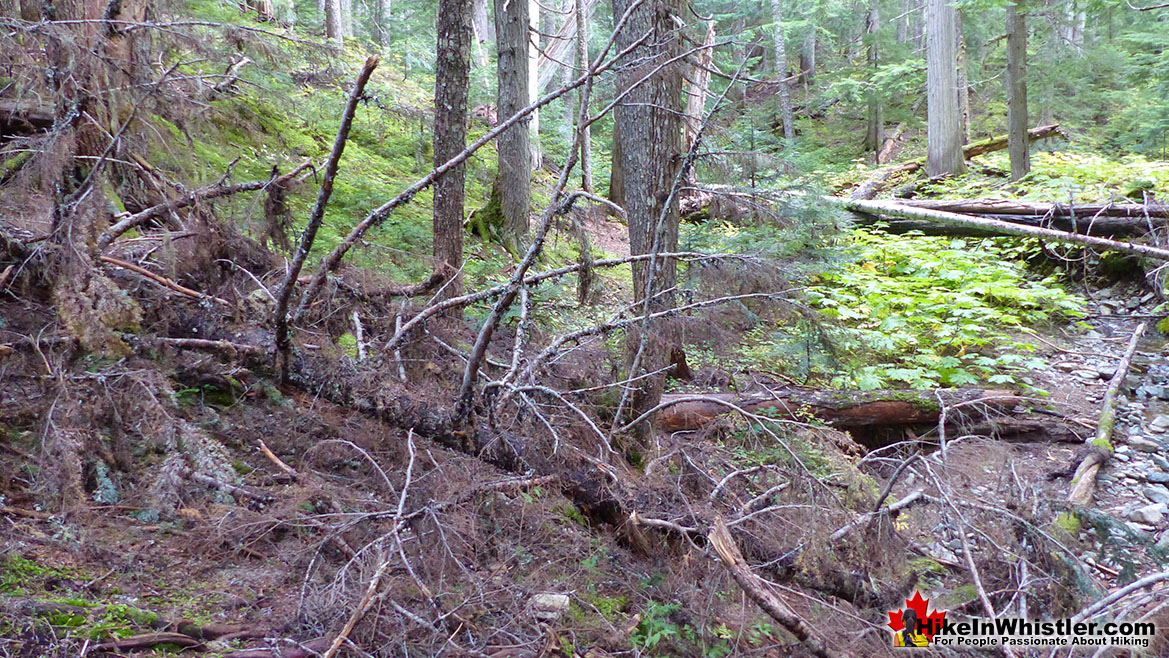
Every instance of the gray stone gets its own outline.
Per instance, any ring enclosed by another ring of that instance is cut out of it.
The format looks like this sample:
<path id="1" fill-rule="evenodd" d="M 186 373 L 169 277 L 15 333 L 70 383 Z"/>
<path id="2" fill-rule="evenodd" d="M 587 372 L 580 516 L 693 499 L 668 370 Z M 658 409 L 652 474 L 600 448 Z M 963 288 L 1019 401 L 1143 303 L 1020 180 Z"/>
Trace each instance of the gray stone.
<path id="1" fill-rule="evenodd" d="M 1159 472 L 1148 472 L 1145 478 L 1148 482 L 1156 484 L 1169 484 L 1169 473 Z"/>
<path id="2" fill-rule="evenodd" d="M 1125 463 L 1129 462 L 1131 458 L 1128 454 L 1119 452 L 1114 452 L 1113 458 L 1121 462 L 1125 462 Z"/>
<path id="3" fill-rule="evenodd" d="M 1155 504 L 1165 504 L 1169 505 L 1169 488 L 1159 485 L 1149 485 L 1142 488 L 1142 493 Z"/>
<path id="4" fill-rule="evenodd" d="M 1169 512 L 1169 507 L 1164 503 L 1154 503 L 1137 509 L 1130 512 L 1128 516 L 1130 520 L 1135 522 L 1153 525 L 1159 524 L 1162 520 L 1166 512 Z"/>
<path id="5" fill-rule="evenodd" d="M 1079 369 L 1072 371 L 1072 374 L 1082 379 L 1089 380 L 1095 380 L 1099 379 L 1100 375 L 1096 370 Z"/>
<path id="6" fill-rule="evenodd" d="M 1143 437 L 1130 435 L 1127 440 L 1127 444 L 1136 450 L 1148 453 L 1154 453 L 1162 451 L 1162 447 L 1160 443 L 1151 440 Z"/>
<path id="7" fill-rule="evenodd" d="M 1163 456 L 1159 454 L 1153 454 L 1149 456 L 1156 466 L 1163 470 L 1169 472 L 1169 460 Z"/>
<path id="8" fill-rule="evenodd" d="M 1161 414 L 1152 419 L 1149 424 L 1151 428 L 1163 430 L 1169 427 L 1169 415 Z"/>
<path id="9" fill-rule="evenodd" d="M 562 614 L 568 610 L 570 602 L 569 596 L 563 594 L 543 593 L 532 596 L 530 601 L 533 613 L 538 619 L 553 620 L 558 619 Z"/>

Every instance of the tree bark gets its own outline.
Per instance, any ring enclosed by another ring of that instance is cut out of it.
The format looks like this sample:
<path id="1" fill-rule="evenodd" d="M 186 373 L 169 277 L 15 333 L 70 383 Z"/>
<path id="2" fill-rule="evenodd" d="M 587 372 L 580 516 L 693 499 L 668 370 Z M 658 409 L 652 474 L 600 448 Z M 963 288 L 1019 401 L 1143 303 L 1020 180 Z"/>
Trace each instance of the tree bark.
<path id="1" fill-rule="evenodd" d="M 970 133 L 968 69 L 967 57 L 963 26 L 963 16 L 961 10 L 955 10 L 955 49 L 957 60 L 957 79 L 958 109 L 960 138 L 963 145 L 967 144 L 970 139 Z"/>
<path id="2" fill-rule="evenodd" d="M 883 109 L 878 90 L 872 87 L 869 92 L 868 109 L 868 122 L 865 143 L 865 149 L 874 152 L 874 161 L 879 164 L 880 160 L 879 153 L 884 142 L 883 115 Z M 876 41 L 880 25 L 880 13 L 878 0 L 870 0 L 869 9 L 866 20 L 867 60 L 870 76 L 874 76 L 879 65 L 879 53 Z"/>
<path id="3" fill-rule="evenodd" d="M 377 42 L 382 48 L 386 48 L 391 45 L 390 26 L 392 22 L 392 0 L 376 0 L 377 4 L 377 19 L 375 30 Z"/>
<path id="4" fill-rule="evenodd" d="M 437 26 L 434 138 L 434 162 L 437 167 L 456 157 L 466 148 L 467 116 L 471 38 L 471 0 L 438 0 Z M 436 181 L 434 188 L 433 217 L 433 252 L 436 269 L 452 279 L 443 290 L 443 299 L 462 295 L 463 231 L 465 188 L 465 165 L 461 162 Z M 461 306 L 447 310 L 447 317 L 462 317 Z"/>
<path id="5" fill-rule="evenodd" d="M 488 16 L 487 0 L 472 0 L 472 25 L 474 33 L 475 46 L 474 50 L 475 56 L 475 65 L 482 68 L 489 63 L 484 45 L 497 39 L 493 23 Z"/>
<path id="6" fill-rule="evenodd" d="M 512 254 L 522 255 L 526 249 L 529 231 L 531 163 L 528 126 L 520 123 L 503 132 L 497 140 L 498 186 L 501 213 L 503 221 L 502 234 L 504 245 Z M 529 5 L 526 0 L 498 0 L 495 4 L 495 19 L 497 35 L 497 66 L 498 84 L 497 107 L 500 116 L 511 116 L 528 104 L 530 78 L 528 49 Z"/>
<path id="7" fill-rule="evenodd" d="M 338 48 L 344 48 L 344 30 L 342 12 L 341 0 L 324 0 L 325 8 L 325 21 L 326 35 L 329 40 L 334 40 Z"/>
<path id="8" fill-rule="evenodd" d="M 680 63 L 674 63 L 656 72 L 650 80 L 634 89 L 616 109 L 624 183 L 624 206 L 628 221 L 631 255 L 675 251 L 678 241 L 678 211 L 676 195 L 671 194 L 681 163 L 682 76 Z M 648 33 L 649 38 L 630 53 L 628 61 L 633 62 L 618 73 L 618 88 L 626 89 L 680 53 L 680 42 L 675 21 L 680 18 L 680 3 L 676 0 L 647 0 L 633 10 L 624 29 L 617 35 L 616 46 L 620 49 L 628 48 Z M 643 310 L 645 304 L 651 313 L 673 307 L 676 265 L 672 259 L 653 259 L 633 265 L 634 299 Z M 664 318 L 627 333 L 627 348 L 631 365 L 642 345 L 640 328 L 648 333 L 637 371 L 632 376 L 659 370 L 669 363 L 671 343 L 668 321 Z M 628 412 L 634 417 L 657 404 L 665 381 L 664 373 L 640 380 Z M 613 0 L 613 16 L 622 16 L 633 3 L 629 0 Z"/>
<path id="9" fill-rule="evenodd" d="M 959 115 L 957 87 L 957 60 L 955 51 L 957 19 L 956 9 L 945 0 L 927 0 L 927 162 L 926 169 L 930 177 L 963 174 L 966 169 L 963 154 Z"/>
<path id="10" fill-rule="evenodd" d="M 1008 148 L 1012 180 L 1018 180 L 1030 173 L 1030 141 L 1027 137 L 1028 115 L 1026 73 L 1026 59 L 1027 37 L 1025 18 L 1023 11 L 1023 0 L 1018 0 L 1007 5 L 1007 83 L 1008 105 Z"/>
<path id="11" fill-rule="evenodd" d="M 713 46 L 716 36 L 714 21 L 708 23 L 703 45 L 707 47 L 697 54 L 697 64 L 692 67 L 689 86 L 686 92 L 687 98 L 685 117 L 685 135 L 683 150 L 688 152 L 693 144 L 704 120 L 706 99 L 709 91 L 711 73 Z M 695 168 L 691 168 L 689 174 L 689 183 L 693 186 L 697 181 Z"/>
<path id="12" fill-rule="evenodd" d="M 528 79 L 529 103 L 535 103 L 539 96 L 539 89 L 540 55 L 538 47 L 539 43 L 540 7 L 538 0 L 529 0 L 529 18 L 531 30 L 529 50 Z M 530 165 L 532 172 L 542 167 L 542 154 L 540 140 L 540 113 L 539 109 L 531 114 L 528 126 L 529 134 Z"/>
<path id="13" fill-rule="evenodd" d="M 800 82 L 807 88 L 814 80 L 816 69 L 816 27 L 814 21 L 803 41 L 800 53 Z"/>
<path id="14" fill-rule="evenodd" d="M 584 71 L 590 65 L 588 44 L 589 39 L 588 18 L 585 7 L 585 0 L 574 0 L 574 19 L 576 27 L 575 50 L 575 68 L 577 72 Z M 581 144 L 581 163 L 582 189 L 590 194 L 594 192 L 591 145 L 591 128 L 586 123 L 582 128 L 584 133 Z M 573 120 L 579 120 L 583 109 L 586 118 L 590 110 L 587 106 L 582 107 L 582 103 L 588 102 L 585 94 L 582 88 L 577 93 Z M 590 6 L 594 6 L 590 1 Z"/>
<path id="15" fill-rule="evenodd" d="M 771 0 L 772 17 L 774 24 L 774 41 L 775 65 L 779 84 L 778 93 L 780 104 L 781 119 L 784 138 L 790 140 L 794 138 L 794 129 L 790 85 L 787 80 L 788 72 L 784 27 L 783 22 L 783 0 Z"/>
<path id="16" fill-rule="evenodd" d="M 622 142 L 619 123 L 615 120 L 612 129 L 610 175 L 608 199 L 618 207 L 625 208 L 625 192 L 624 159 L 622 151 Z"/>

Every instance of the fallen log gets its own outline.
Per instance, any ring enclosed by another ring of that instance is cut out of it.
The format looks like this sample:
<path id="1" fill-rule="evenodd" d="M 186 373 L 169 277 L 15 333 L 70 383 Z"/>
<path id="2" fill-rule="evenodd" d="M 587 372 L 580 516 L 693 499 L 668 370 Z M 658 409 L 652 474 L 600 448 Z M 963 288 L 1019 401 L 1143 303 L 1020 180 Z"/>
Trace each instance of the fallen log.
<path id="1" fill-rule="evenodd" d="M 950 407 L 957 404 L 982 403 L 995 409 L 1013 406 L 1023 401 L 1014 392 L 1004 390 L 961 388 L 922 391 L 906 390 L 848 391 L 791 390 L 778 391 L 773 395 L 747 396 L 724 393 L 704 395 L 670 394 L 662 396 L 662 408 L 658 411 L 655 423 L 659 429 L 669 432 L 699 429 L 719 416 L 733 411 L 737 407 L 750 413 L 768 412 L 770 418 L 801 421 L 820 420 L 838 429 L 852 430 L 936 423 L 943 405 Z"/>
<path id="2" fill-rule="evenodd" d="M 49 130 L 53 126 L 55 119 L 54 111 L 52 105 L 42 105 L 33 101 L 14 101 L 6 100 L 0 102 L 0 136 L 11 135 L 26 135 Z"/>
<path id="3" fill-rule="evenodd" d="M 1090 503 L 1095 491 L 1096 475 L 1105 463 L 1110 459 L 1113 452 L 1111 438 L 1117 414 L 1117 406 L 1120 388 L 1125 380 L 1140 339 L 1148 324 L 1143 322 L 1135 330 L 1110 382 L 1103 401 L 1103 408 L 1094 437 L 1087 442 L 1088 453 L 1078 466 L 1072 480 L 1073 488 L 1068 497 L 1068 502 L 1074 505 L 1083 506 Z"/>
<path id="4" fill-rule="evenodd" d="M 870 215 L 898 217 L 994 231 L 1000 234 L 1039 238 L 1055 242 L 1074 244 L 1165 261 L 1169 261 L 1169 250 L 1135 243 L 1117 241 L 1099 237 L 1018 224 L 1005 221 L 943 211 L 911 207 L 898 202 L 822 197 L 827 201 L 841 206 L 852 211 Z"/>
<path id="5" fill-rule="evenodd" d="M 857 187 L 849 197 L 853 199 L 864 200 L 873 199 L 889 180 L 898 174 L 909 174 L 914 173 L 925 166 L 925 158 L 881 170 Z M 1007 148 L 1007 136 L 1003 135 L 967 145 L 963 149 L 964 158 L 968 159 Z M 1058 124 L 1052 124 L 1031 129 L 1028 133 L 1028 141 L 1035 141 L 1055 136 L 1068 137 Z"/>
<path id="6" fill-rule="evenodd" d="M 1084 235 L 1091 235 L 1099 237 L 1137 237 L 1169 224 L 1169 220 L 1162 218 L 1141 219 L 1125 217 L 1084 217 L 1024 215 L 986 213 L 978 216 L 1018 225 L 1054 229 Z M 898 219 L 885 216 L 867 214 L 855 223 L 860 226 L 882 223 L 884 231 L 891 234 L 903 234 L 915 231 L 927 235 L 989 237 L 1002 236 L 1002 232 L 996 229 L 970 226 L 959 226 L 926 220 Z M 902 201 L 897 201 L 904 205 L 910 205 Z"/>
<path id="7" fill-rule="evenodd" d="M 1169 203 L 1138 204 L 1134 203 L 1094 203 L 1076 204 L 1046 203 L 993 199 L 909 199 L 898 202 L 907 206 L 965 214 L 988 215 L 1011 215 L 1076 218 L 1086 223 L 1094 218 L 1169 218 Z"/>

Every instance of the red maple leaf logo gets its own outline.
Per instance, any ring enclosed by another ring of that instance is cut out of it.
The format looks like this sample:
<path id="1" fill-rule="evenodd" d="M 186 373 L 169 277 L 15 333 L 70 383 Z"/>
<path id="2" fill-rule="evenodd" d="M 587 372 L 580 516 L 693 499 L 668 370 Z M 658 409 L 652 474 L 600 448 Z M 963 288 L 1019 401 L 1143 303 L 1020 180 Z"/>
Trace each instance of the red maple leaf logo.
<path id="1" fill-rule="evenodd" d="M 938 611 L 928 612 L 929 600 L 922 597 L 919 591 L 915 591 L 914 598 L 905 600 L 906 606 L 915 612 L 917 617 L 922 623 L 922 632 L 931 642 L 937 630 L 939 630 L 947 611 Z M 888 626 L 896 633 L 905 628 L 902 620 L 904 609 L 888 612 L 889 618 Z"/>

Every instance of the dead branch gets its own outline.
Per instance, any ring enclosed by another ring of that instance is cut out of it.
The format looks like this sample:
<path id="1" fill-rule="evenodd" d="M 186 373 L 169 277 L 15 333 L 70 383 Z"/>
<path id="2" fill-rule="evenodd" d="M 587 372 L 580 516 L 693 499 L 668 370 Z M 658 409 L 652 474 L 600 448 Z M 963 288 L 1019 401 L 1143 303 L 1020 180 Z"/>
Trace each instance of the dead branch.
<path id="1" fill-rule="evenodd" d="M 154 273 L 144 268 L 120 259 L 107 256 L 100 256 L 101 261 L 133 272 L 147 278 L 160 285 L 190 298 L 214 302 L 235 309 L 234 305 L 223 299 L 202 293 L 186 287 L 170 279 Z"/>
<path id="2" fill-rule="evenodd" d="M 831 542 L 838 541 L 860 527 L 871 523 L 879 517 L 892 514 L 908 507 L 923 499 L 924 492 L 919 489 L 886 507 L 881 508 L 877 511 L 864 514 L 859 518 L 834 532 L 830 537 Z"/>
<path id="3" fill-rule="evenodd" d="M 296 253 L 288 267 L 277 301 L 274 332 L 277 366 L 281 382 L 287 381 L 289 353 L 291 347 L 288 312 L 290 300 L 301 269 L 307 258 L 321 224 L 331 196 L 340 161 L 346 145 L 358 104 L 363 95 L 364 89 L 379 61 L 378 56 L 370 56 L 365 62 L 350 92 L 335 139 L 332 149 L 326 163 L 318 195 L 308 223 L 302 234 Z"/>
<path id="4" fill-rule="evenodd" d="M 260 449 L 263 455 L 279 469 L 289 476 L 292 481 L 297 481 L 298 475 L 296 471 L 272 452 L 262 439 L 258 441 Z"/>
<path id="5" fill-rule="evenodd" d="M 173 644 L 184 647 L 190 648 L 203 646 L 203 642 L 183 634 L 175 632 L 157 632 L 116 639 L 90 646 L 90 651 L 107 651 L 150 648 L 162 644 Z"/>
<path id="6" fill-rule="evenodd" d="M 1072 480 L 1073 488 L 1068 497 L 1068 503 L 1079 506 L 1089 505 L 1094 494 L 1096 478 L 1098 472 L 1111 456 L 1113 451 L 1111 438 L 1117 414 L 1117 406 L 1120 388 L 1126 378 L 1140 339 L 1147 327 L 1147 323 L 1141 323 L 1134 332 L 1110 382 L 1102 404 L 1103 408 L 1095 436 L 1087 442 L 1088 453 L 1078 467 Z"/>
<path id="7" fill-rule="evenodd" d="M 719 517 L 707 536 L 716 553 L 733 578 L 750 598 L 765 612 L 808 648 L 812 654 L 821 658 L 830 658 L 835 655 L 830 653 L 821 640 L 814 636 L 811 629 L 805 621 L 791 612 L 789 607 L 767 589 L 762 578 L 752 573 L 721 517 Z"/>
<path id="8" fill-rule="evenodd" d="M 223 181 L 189 192 L 183 196 L 143 210 L 123 218 L 111 226 L 98 239 L 98 249 L 104 249 L 125 232 L 144 223 L 201 202 L 245 192 L 261 190 L 271 185 L 282 185 L 286 183 L 311 165 L 311 160 L 307 160 L 293 170 L 279 178 L 261 181 L 254 181 L 230 185 L 225 185 Z"/>

